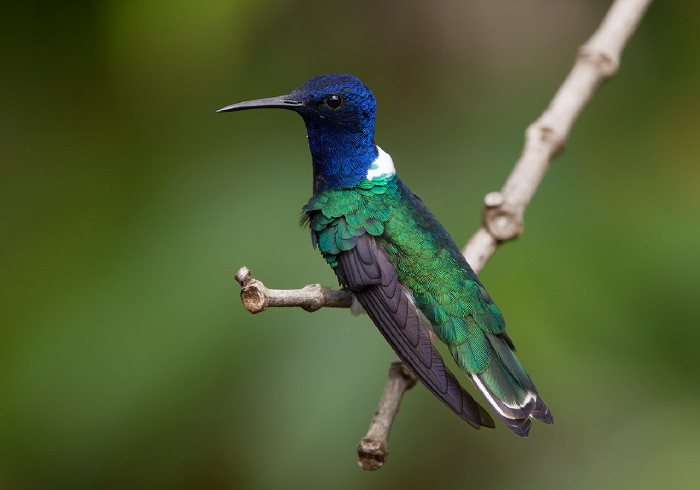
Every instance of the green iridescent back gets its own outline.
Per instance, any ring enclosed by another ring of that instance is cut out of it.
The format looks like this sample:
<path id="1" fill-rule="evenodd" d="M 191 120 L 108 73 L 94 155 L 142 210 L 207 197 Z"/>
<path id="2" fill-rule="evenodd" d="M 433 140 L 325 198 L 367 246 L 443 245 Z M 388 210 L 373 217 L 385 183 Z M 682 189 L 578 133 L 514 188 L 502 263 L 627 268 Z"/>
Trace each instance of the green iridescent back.
<path id="1" fill-rule="evenodd" d="M 412 292 L 414 302 L 431 323 L 438 338 L 448 345 L 455 360 L 466 372 L 483 373 L 489 364 L 492 350 L 484 333 L 497 334 L 504 332 L 505 324 L 501 313 L 489 296 L 449 235 L 423 203 L 394 174 L 364 181 L 350 189 L 325 191 L 311 198 L 303 209 L 319 249 L 332 268 L 337 266 L 337 254 L 355 247 L 358 236 L 371 234 L 387 252 L 402 284 Z"/>

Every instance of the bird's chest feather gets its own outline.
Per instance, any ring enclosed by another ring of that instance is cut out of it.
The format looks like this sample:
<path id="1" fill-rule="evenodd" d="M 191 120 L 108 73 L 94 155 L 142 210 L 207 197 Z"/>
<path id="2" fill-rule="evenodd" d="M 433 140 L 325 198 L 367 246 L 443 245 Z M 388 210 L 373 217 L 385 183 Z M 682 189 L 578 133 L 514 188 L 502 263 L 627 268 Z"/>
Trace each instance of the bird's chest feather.
<path id="1" fill-rule="evenodd" d="M 305 214 L 302 219 L 309 224 L 314 242 L 328 262 L 335 267 L 338 253 L 354 249 L 359 237 L 368 234 L 374 237 L 377 244 L 387 252 L 402 282 L 415 290 L 422 291 L 428 284 L 447 280 L 447 271 L 458 272 L 462 269 L 461 254 L 448 234 L 421 201 L 403 185 L 394 174 L 363 181 L 351 189 L 329 190 L 312 197 L 303 210 Z"/>
<path id="2" fill-rule="evenodd" d="M 314 244 L 333 268 L 337 265 L 337 256 L 340 252 L 351 250 L 356 246 L 358 238 L 366 234 L 379 237 L 386 233 L 385 227 L 391 216 L 391 210 L 397 199 L 397 185 L 395 176 L 388 176 L 369 180 L 364 180 L 352 188 L 337 190 L 327 190 L 312 197 L 303 209 L 302 222 L 308 222 Z"/>

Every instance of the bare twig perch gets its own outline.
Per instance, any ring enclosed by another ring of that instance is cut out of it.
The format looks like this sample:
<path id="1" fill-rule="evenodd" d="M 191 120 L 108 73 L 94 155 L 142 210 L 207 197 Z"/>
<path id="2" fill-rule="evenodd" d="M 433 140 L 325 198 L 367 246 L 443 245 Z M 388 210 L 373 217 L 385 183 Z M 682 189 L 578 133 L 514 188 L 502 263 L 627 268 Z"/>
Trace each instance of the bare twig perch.
<path id="1" fill-rule="evenodd" d="M 545 111 L 527 130 L 524 150 L 500 192 L 486 194 L 483 224 L 468 242 L 463 253 L 475 271 L 479 272 L 500 243 L 514 238 L 522 233 L 524 212 L 540 183 L 552 159 L 563 150 L 572 125 L 599 85 L 617 72 L 622 49 L 638 25 L 651 0 L 615 0 L 597 31 L 580 49 L 573 68 Z M 415 377 L 398 361 L 394 361 L 377 411 L 367 434 L 358 445 L 358 463 L 363 469 L 374 470 L 382 467 L 388 455 L 388 436 L 403 394 L 415 384 Z M 268 290 L 261 282 L 250 278 L 250 272 L 243 267 L 236 276 L 242 287 L 241 295 L 246 308 L 254 314 L 270 306 L 300 306 L 308 311 L 314 311 L 322 306 L 349 307 L 353 296 L 345 291 L 333 291 L 314 285 L 298 290 Z"/>
<path id="2" fill-rule="evenodd" d="M 468 242 L 463 252 L 471 266 L 478 272 L 493 253 L 499 243 L 514 238 L 522 233 L 524 212 L 540 183 L 552 159 L 563 150 L 571 128 L 583 108 L 592 97 L 599 85 L 617 72 L 622 49 L 636 28 L 651 0 L 615 0 L 598 29 L 588 41 L 580 48 L 573 68 L 543 114 L 527 129 L 524 150 L 501 191 L 488 194 L 485 199 L 485 208 L 483 225 Z"/>
<path id="3" fill-rule="evenodd" d="M 322 287 L 318 284 L 308 285 L 301 289 L 291 290 L 285 290 L 269 289 L 260 281 L 251 277 L 251 273 L 247 267 L 241 267 L 234 277 L 241 286 L 241 299 L 246 309 L 252 313 L 259 313 L 270 307 L 300 307 L 310 312 L 315 311 L 322 307 L 329 307 L 350 308 L 354 296 L 347 290 L 333 290 Z"/>
<path id="4" fill-rule="evenodd" d="M 368 432 L 362 439 L 357 447 L 358 457 L 358 462 L 364 470 L 375 470 L 380 468 L 386 460 L 388 453 L 388 436 L 402 399 L 405 392 L 416 384 L 417 380 L 411 371 L 398 359 L 391 364 L 388 380 Z"/>

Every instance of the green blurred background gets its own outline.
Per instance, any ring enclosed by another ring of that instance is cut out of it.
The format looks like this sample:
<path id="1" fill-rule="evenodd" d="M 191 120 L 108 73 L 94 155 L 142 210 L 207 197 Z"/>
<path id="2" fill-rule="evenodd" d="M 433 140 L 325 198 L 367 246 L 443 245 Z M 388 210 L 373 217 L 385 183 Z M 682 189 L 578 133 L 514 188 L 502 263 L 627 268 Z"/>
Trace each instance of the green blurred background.
<path id="1" fill-rule="evenodd" d="M 242 100 L 284 94 L 318 73 L 348 72 L 363 78 L 379 99 L 377 142 L 394 157 L 404 181 L 424 199 L 461 245 L 479 225 L 484 194 L 499 189 L 521 150 L 524 128 L 540 114 L 571 67 L 577 47 L 591 35 L 609 5 L 609 1 L 382 1 L 332 2 L 305 0 L 48 2 L 27 0 L 2 2 L 0 102 L 0 489 L 269 489 L 567 488 L 698 488 L 700 336 L 696 312 L 700 287 L 700 75 L 699 2 L 655 2 L 623 55 L 621 73 L 601 89 L 575 126 L 565 153 L 555 163 L 527 212 L 525 236 L 498 251 L 481 276 L 504 313 L 523 361 L 558 419 L 555 426 L 536 425 L 529 439 L 521 440 L 504 429 L 473 431 L 419 386 L 406 396 L 392 434 L 390 460 L 380 472 L 366 473 L 357 468 L 354 451 L 375 409 L 393 354 L 368 319 L 337 310 L 272 310 L 253 317 L 242 308 L 233 274 L 243 264 L 270 287 L 293 288 L 316 282 L 335 287 L 335 279 L 296 220 L 310 194 L 311 170 L 303 125 L 298 116 L 279 110 L 215 115 L 215 109 Z"/>

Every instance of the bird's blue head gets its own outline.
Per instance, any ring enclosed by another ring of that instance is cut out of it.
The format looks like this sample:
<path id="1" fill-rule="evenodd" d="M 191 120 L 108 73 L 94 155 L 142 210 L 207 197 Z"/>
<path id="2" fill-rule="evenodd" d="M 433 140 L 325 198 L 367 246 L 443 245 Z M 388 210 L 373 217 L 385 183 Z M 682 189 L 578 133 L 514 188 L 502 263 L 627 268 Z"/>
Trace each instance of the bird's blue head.
<path id="1" fill-rule="evenodd" d="M 314 77 L 295 90 L 283 96 L 244 102 L 222 108 L 217 112 L 225 112 L 261 108 L 282 108 L 292 110 L 301 115 L 306 124 L 309 145 L 313 161 L 315 193 L 330 189 L 340 189 L 352 187 L 364 179 L 370 167 L 379 154 L 374 139 L 376 102 L 373 94 L 365 84 L 355 77 L 343 74 L 333 74 Z"/>

